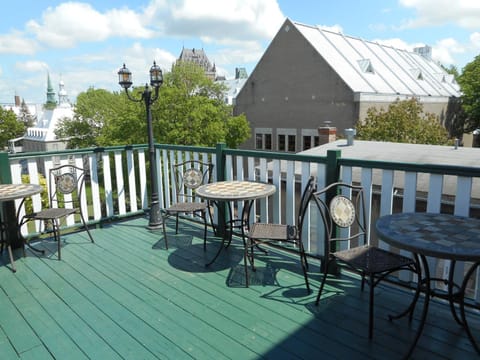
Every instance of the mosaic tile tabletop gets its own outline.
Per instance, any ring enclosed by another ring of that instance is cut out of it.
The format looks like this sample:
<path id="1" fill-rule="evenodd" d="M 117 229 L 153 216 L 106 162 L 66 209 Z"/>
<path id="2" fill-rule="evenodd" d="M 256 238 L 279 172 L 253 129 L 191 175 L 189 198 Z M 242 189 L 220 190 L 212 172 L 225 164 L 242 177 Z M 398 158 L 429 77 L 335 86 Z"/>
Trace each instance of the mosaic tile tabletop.
<path id="1" fill-rule="evenodd" d="M 480 219 L 443 214 L 423 213 L 401 213 L 384 216 L 378 219 L 376 223 L 376 230 L 378 237 L 395 247 L 411 251 L 415 253 L 441 258 L 454 260 L 475 261 L 480 261 Z"/>

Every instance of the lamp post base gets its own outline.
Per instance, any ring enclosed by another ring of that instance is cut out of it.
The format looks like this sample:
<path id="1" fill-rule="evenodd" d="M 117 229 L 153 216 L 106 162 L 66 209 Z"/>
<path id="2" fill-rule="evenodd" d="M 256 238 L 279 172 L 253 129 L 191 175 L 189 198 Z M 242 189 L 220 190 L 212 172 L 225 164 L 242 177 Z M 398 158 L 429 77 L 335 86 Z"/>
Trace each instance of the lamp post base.
<path id="1" fill-rule="evenodd" d="M 161 229 L 163 226 L 163 219 L 161 215 L 159 203 L 152 203 L 151 206 L 149 214 L 149 223 L 147 227 L 150 230 L 154 230 Z"/>

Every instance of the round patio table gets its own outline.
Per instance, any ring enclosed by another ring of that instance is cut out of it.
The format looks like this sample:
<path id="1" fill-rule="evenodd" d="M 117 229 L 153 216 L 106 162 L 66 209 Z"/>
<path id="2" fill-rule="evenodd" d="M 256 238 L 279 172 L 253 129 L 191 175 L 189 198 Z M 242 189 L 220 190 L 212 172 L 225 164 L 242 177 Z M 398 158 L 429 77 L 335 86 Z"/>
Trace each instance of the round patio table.
<path id="1" fill-rule="evenodd" d="M 480 219 L 447 214 L 425 213 L 397 213 L 380 217 L 376 223 L 376 232 L 379 237 L 392 246 L 412 252 L 417 260 L 418 266 L 421 258 L 422 267 L 417 266 L 420 284 L 425 293 L 424 305 L 420 324 L 415 339 L 408 352 L 406 358 L 410 356 L 424 328 L 430 299 L 434 295 L 446 298 L 449 302 L 452 314 L 456 321 L 465 329 L 470 340 L 476 351 L 480 354 L 480 349 L 471 332 L 465 314 L 465 291 L 469 279 L 480 264 Z M 448 279 L 439 279 L 431 276 L 427 256 L 443 259 L 450 260 L 451 264 Z M 454 283 L 454 270 L 456 261 L 463 261 L 472 262 L 473 264 L 464 276 L 461 287 Z M 448 289 L 448 294 L 438 294 L 431 287 L 431 281 L 440 280 L 446 281 Z M 455 303 L 459 304 L 461 319 L 459 318 L 455 309 Z M 411 312 L 418 298 L 415 297 Z"/>
<path id="2" fill-rule="evenodd" d="M 245 227 L 249 225 L 251 209 L 255 200 L 268 197 L 276 192 L 275 185 L 261 182 L 251 181 L 222 181 L 218 182 L 210 183 L 200 186 L 196 191 L 196 195 L 215 204 L 219 209 L 220 203 L 227 203 L 228 214 L 228 218 L 224 217 L 223 221 L 226 229 L 230 229 L 227 244 L 227 237 L 223 235 L 222 244 L 214 257 L 206 266 L 211 265 L 219 256 L 223 248 L 229 245 L 232 239 L 233 229 L 236 228 L 241 229 L 241 237 L 245 243 Z M 244 201 L 243 209 L 239 218 L 233 217 L 232 201 Z"/>
<path id="3" fill-rule="evenodd" d="M 34 184 L 26 184 L 22 183 L 20 184 L 0 184 L 0 202 L 4 202 L 11 201 L 19 199 L 25 200 L 25 198 L 41 193 L 43 189 L 40 185 Z M 16 269 L 11 248 L 11 243 L 8 237 L 4 238 L 4 234 L 6 227 L 5 223 L 5 219 L 0 219 L 1 242 L 6 244 L 9 255 L 11 267 L 13 272 L 16 272 Z M 16 216 L 18 225 L 18 210 Z M 20 203 L 19 210 L 21 206 Z"/>

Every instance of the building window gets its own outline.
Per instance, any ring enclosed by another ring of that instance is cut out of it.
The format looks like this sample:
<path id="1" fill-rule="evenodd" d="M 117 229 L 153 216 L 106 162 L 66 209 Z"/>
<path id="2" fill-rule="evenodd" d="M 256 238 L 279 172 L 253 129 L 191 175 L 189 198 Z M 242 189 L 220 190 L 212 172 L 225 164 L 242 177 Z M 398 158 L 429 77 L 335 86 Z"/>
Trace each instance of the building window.
<path id="1" fill-rule="evenodd" d="M 256 129 L 255 132 L 255 148 L 259 150 L 272 150 L 272 138 L 271 129 L 262 128 L 260 129 Z"/>
<path id="2" fill-rule="evenodd" d="M 296 136 L 294 135 L 288 135 L 288 151 L 291 152 L 295 152 L 296 150 Z"/>
<path id="3" fill-rule="evenodd" d="M 286 149 L 286 145 L 285 147 L 286 140 L 285 142 L 286 135 L 278 135 L 278 150 L 281 151 L 285 151 Z"/>
<path id="4" fill-rule="evenodd" d="M 265 134 L 265 150 L 272 150 L 272 134 Z"/>
<path id="5" fill-rule="evenodd" d="M 301 134 L 302 132 L 302 142 L 301 147 L 302 145 L 302 150 L 307 150 L 313 147 L 319 146 L 320 142 L 318 131 L 317 129 L 302 129 Z"/>
<path id="6" fill-rule="evenodd" d="M 256 149 L 263 149 L 263 135 L 257 133 L 256 136 Z"/>
<path id="7" fill-rule="evenodd" d="M 297 129 L 285 128 L 277 128 L 277 142 L 276 147 L 278 151 L 282 151 L 295 152 L 297 151 L 296 143 L 297 137 Z"/>
<path id="8" fill-rule="evenodd" d="M 307 150 L 311 148 L 312 146 L 311 141 L 311 137 L 309 136 L 303 136 L 303 150 Z"/>

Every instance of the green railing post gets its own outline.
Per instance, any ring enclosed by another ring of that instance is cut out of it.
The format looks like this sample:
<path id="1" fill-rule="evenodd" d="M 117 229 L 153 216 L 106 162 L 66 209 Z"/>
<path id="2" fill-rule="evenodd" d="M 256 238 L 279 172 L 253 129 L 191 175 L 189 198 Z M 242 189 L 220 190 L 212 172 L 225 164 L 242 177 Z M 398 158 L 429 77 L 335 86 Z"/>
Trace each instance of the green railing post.
<path id="1" fill-rule="evenodd" d="M 224 181 L 226 178 L 226 168 L 225 170 L 226 157 L 225 153 L 226 145 L 225 143 L 217 143 L 216 148 L 216 163 L 215 165 L 217 181 Z M 226 233 L 225 223 L 231 219 L 227 219 L 228 213 L 226 210 L 227 203 L 223 202 L 217 202 L 218 214 L 218 218 L 219 220 L 216 228 L 217 236 L 225 237 Z"/>
<path id="2" fill-rule="evenodd" d="M 10 167 L 10 163 L 8 157 L 8 153 L 6 152 L 0 152 L 0 183 L 5 184 L 10 184 L 12 181 Z"/>
<path id="3" fill-rule="evenodd" d="M 340 169 L 338 161 L 341 157 L 341 151 L 339 150 L 327 150 L 327 158 L 326 181 L 326 185 L 336 182 L 339 180 Z"/>
<path id="4" fill-rule="evenodd" d="M 23 246 L 22 241 L 19 236 L 19 234 L 15 208 L 14 201 L 7 201 L 2 203 L 0 208 L 1 214 L 1 220 L 3 225 L 1 231 L 6 232 L 2 235 L 5 235 L 13 248 L 19 248 Z M 0 183 L 4 184 L 8 184 L 12 183 L 12 179 L 9 160 L 7 152 L 0 152 Z"/>
<path id="5" fill-rule="evenodd" d="M 339 160 L 341 157 L 341 150 L 327 150 L 326 181 L 327 186 L 340 180 L 340 171 Z M 329 269 L 331 274 L 339 274 L 339 269 L 335 262 L 331 264 Z M 324 249 L 325 259 L 329 258 L 328 257 L 329 245 L 326 240 L 324 243 Z M 334 192 L 328 192 L 326 195 L 327 204 L 329 204 L 331 199 L 336 195 Z M 327 262 L 323 260 L 322 265 L 322 271 L 326 271 L 325 267 Z M 339 231 L 338 227 L 335 232 Z M 335 251 L 338 249 L 330 249 Z"/>

